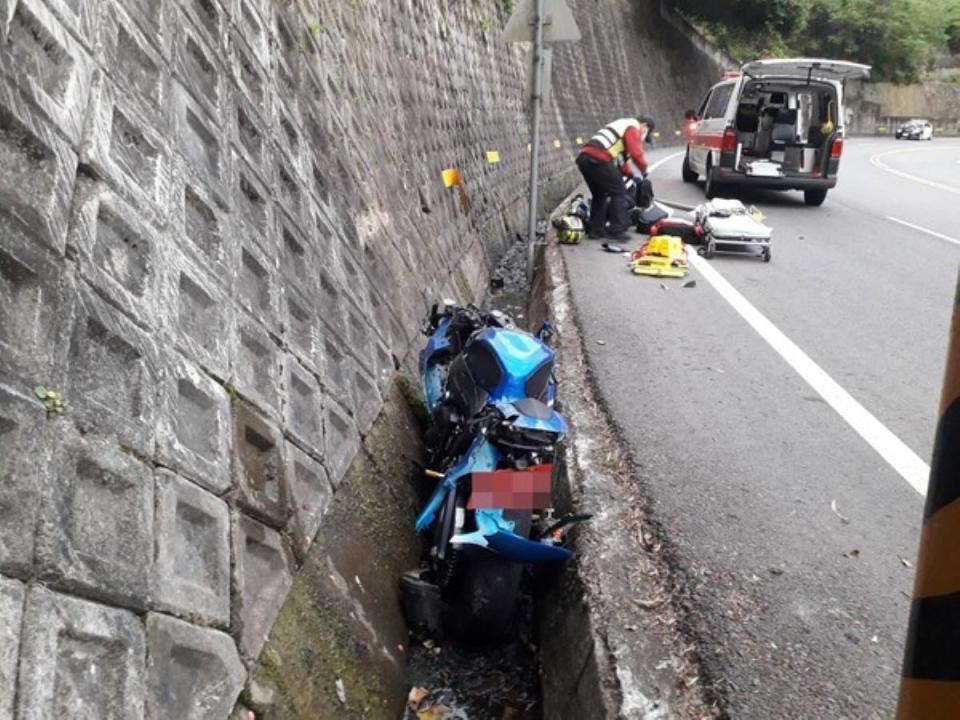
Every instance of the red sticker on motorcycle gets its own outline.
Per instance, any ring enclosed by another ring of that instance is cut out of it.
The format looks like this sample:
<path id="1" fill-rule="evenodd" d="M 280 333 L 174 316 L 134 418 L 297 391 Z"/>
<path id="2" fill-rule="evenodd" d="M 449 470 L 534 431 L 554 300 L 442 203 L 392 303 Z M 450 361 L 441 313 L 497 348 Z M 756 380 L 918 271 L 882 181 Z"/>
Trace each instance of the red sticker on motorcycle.
<path id="1" fill-rule="evenodd" d="M 540 464 L 524 470 L 508 469 L 489 472 L 473 472 L 472 477 L 472 491 L 467 505 L 468 509 L 496 508 L 521 510 L 551 507 L 552 464 Z"/>

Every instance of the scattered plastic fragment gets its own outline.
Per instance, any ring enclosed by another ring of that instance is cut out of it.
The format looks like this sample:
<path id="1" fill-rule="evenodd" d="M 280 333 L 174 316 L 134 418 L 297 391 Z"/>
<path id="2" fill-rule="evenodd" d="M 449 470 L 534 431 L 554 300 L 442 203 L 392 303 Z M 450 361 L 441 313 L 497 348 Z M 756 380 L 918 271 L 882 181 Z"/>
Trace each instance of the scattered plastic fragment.
<path id="1" fill-rule="evenodd" d="M 633 601 L 635 605 L 636 605 L 642 609 L 651 610 L 656 608 L 663 604 L 664 601 L 661 599 L 634 599 Z"/>
<path id="2" fill-rule="evenodd" d="M 335 685 L 337 697 L 341 704 L 346 705 L 346 696 L 344 684 L 341 678 L 337 678 Z"/>
<path id="3" fill-rule="evenodd" d="M 844 557 L 851 559 L 855 559 L 859 558 L 861 554 L 859 549 L 852 549 L 844 554 Z"/>
<path id="4" fill-rule="evenodd" d="M 408 694 L 407 703 L 410 710 L 416 712 L 419 708 L 424 699 L 425 699 L 430 695 L 430 691 L 422 687 L 413 687 Z"/>
<path id="5" fill-rule="evenodd" d="M 417 711 L 417 720 L 446 720 L 450 718 L 451 712 L 449 708 L 442 704 L 436 704 L 422 710 Z"/>
<path id="6" fill-rule="evenodd" d="M 908 568 L 912 568 L 913 567 L 913 563 L 905 558 L 901 557 L 900 560 L 904 567 Z"/>
<path id="7" fill-rule="evenodd" d="M 682 284 L 683 289 L 684 288 L 695 288 L 696 286 L 696 281 L 694 280 L 689 280 Z"/>
<path id="8" fill-rule="evenodd" d="M 834 514 L 845 524 L 850 524 L 850 519 L 846 516 L 839 512 L 836 499 L 831 501 L 831 509 Z"/>

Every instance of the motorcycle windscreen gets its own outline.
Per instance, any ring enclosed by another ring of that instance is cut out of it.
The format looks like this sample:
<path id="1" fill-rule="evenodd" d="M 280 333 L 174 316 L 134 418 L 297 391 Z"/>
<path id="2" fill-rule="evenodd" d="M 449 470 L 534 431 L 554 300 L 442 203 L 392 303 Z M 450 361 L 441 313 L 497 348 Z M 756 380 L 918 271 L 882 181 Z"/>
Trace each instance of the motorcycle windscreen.
<path id="1" fill-rule="evenodd" d="M 551 496 L 552 484 L 552 464 L 540 464 L 524 470 L 508 469 L 485 472 L 473 472 L 471 478 L 471 493 L 467 505 L 467 509 L 486 509 L 527 510 L 552 506 Z"/>
<path id="2" fill-rule="evenodd" d="M 524 563 L 535 563 L 566 560 L 574 556 L 571 551 L 563 547 L 525 539 L 515 534 L 499 531 L 486 537 L 488 547 L 515 562 Z"/>

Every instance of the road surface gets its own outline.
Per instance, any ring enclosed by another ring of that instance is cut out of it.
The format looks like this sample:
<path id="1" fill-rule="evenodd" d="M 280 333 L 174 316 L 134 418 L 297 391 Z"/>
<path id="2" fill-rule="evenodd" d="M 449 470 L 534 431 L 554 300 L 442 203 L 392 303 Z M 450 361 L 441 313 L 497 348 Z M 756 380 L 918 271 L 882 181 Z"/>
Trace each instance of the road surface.
<path id="1" fill-rule="evenodd" d="M 820 209 L 805 207 L 800 193 L 754 192 L 738 196 L 760 207 L 774 231 L 772 263 L 732 255 L 699 260 L 689 274 L 697 287 L 683 290 L 681 281 L 631 276 L 622 257 L 599 251 L 597 240 L 564 249 L 576 308 L 599 391 L 641 469 L 639 478 L 673 547 L 691 592 L 692 614 L 706 664 L 734 718 L 887 718 L 893 714 L 921 519 L 926 465 L 930 460 L 960 249 L 960 141 L 941 139 L 923 144 L 856 138 L 846 143 L 838 186 Z M 682 184 L 676 148 L 652 152 L 651 159 L 664 161 L 651 174 L 658 197 L 694 204 L 704 201 L 702 186 Z"/>

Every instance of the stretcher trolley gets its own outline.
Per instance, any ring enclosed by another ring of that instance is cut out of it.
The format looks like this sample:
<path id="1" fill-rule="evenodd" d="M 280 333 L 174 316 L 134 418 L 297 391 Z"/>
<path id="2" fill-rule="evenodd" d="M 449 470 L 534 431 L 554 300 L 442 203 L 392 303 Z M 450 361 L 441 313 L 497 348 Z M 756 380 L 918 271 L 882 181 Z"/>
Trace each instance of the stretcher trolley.
<path id="1" fill-rule="evenodd" d="M 755 208 L 746 208 L 740 200 L 718 198 L 700 205 L 696 210 L 697 221 L 703 232 L 703 246 L 698 249 L 698 254 L 710 259 L 717 253 L 749 253 L 759 257 L 765 262 L 769 262 L 771 258 L 771 241 L 772 229 L 761 222 L 762 216 Z M 752 249 L 760 252 L 750 253 Z"/>

